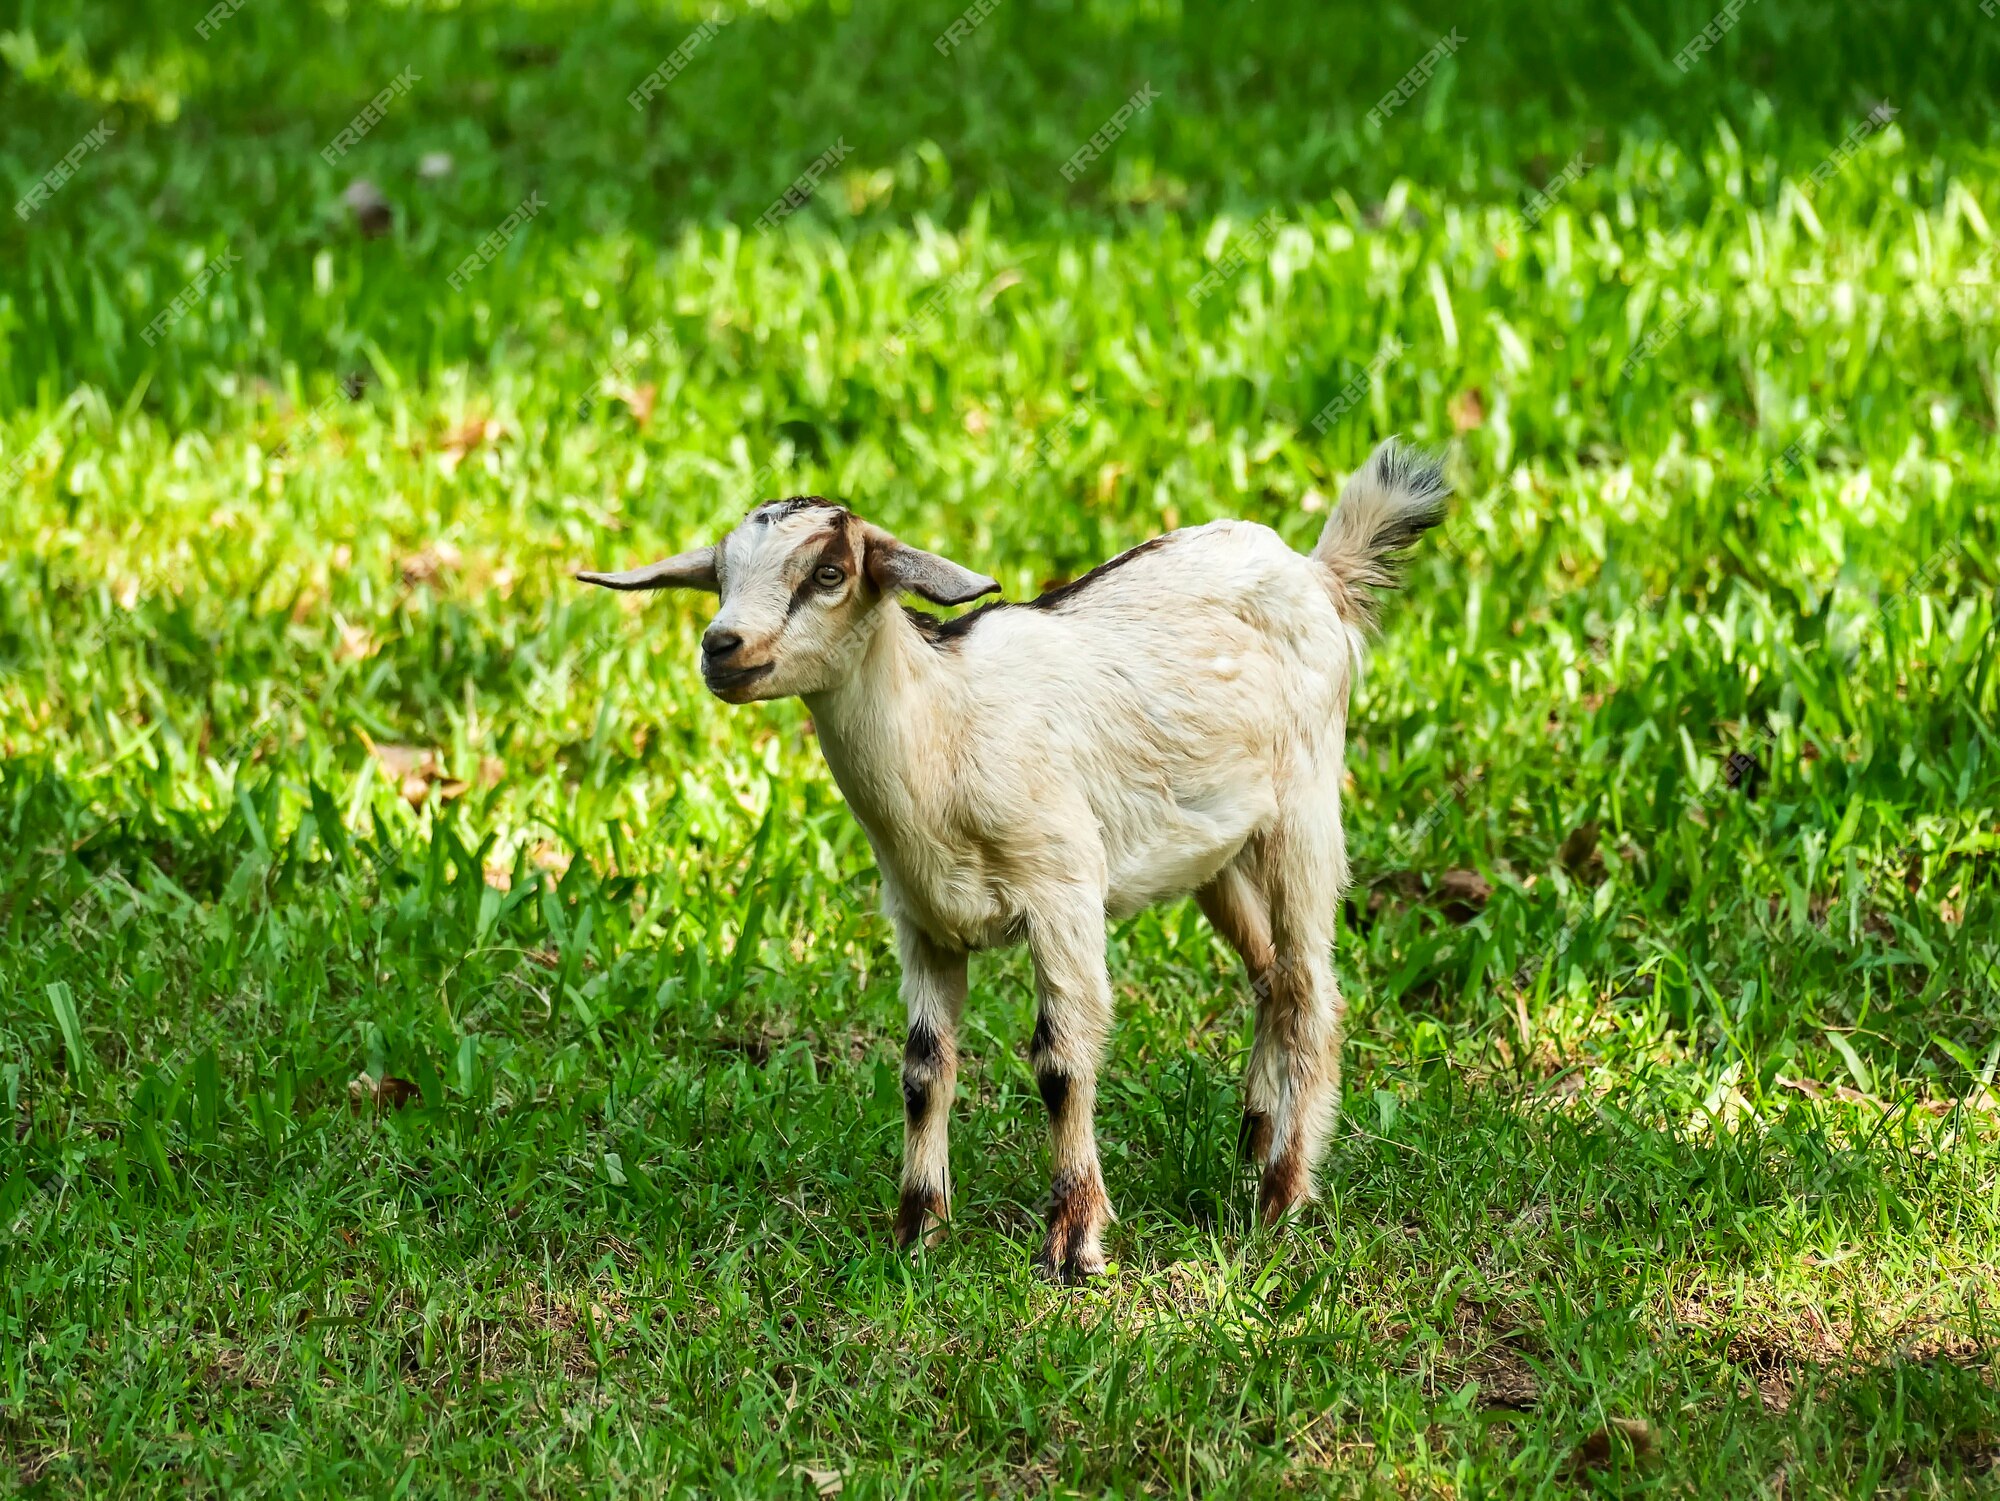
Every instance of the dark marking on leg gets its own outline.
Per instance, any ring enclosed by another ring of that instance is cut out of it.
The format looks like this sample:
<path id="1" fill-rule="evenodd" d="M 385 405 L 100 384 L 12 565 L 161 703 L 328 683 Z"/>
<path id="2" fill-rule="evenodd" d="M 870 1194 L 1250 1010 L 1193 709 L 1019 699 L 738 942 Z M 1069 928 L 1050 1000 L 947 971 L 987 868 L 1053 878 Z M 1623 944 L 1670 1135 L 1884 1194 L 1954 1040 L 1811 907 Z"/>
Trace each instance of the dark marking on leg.
<path id="1" fill-rule="evenodd" d="M 1035 1026 L 1030 1041 L 1030 1051 L 1032 1057 L 1047 1053 L 1053 1044 L 1052 1030 L 1046 1010 L 1040 1010 L 1037 1015 Z"/>
<path id="2" fill-rule="evenodd" d="M 944 1219 L 943 1195 L 934 1188 L 906 1185 L 902 1190 L 895 1219 L 894 1232 L 899 1249 L 910 1249 L 923 1237 L 929 1221 Z"/>
<path id="3" fill-rule="evenodd" d="M 930 1099 L 929 1082 L 906 1071 L 903 1078 L 903 1092 L 908 1122 L 913 1128 L 922 1124 L 928 1114 Z"/>
<path id="4" fill-rule="evenodd" d="M 1037 1070 L 1037 1083 L 1041 1097 L 1052 1123 L 1060 1121 L 1067 1106 L 1071 1085 L 1070 1077 L 1060 1069 L 1049 1068 Z"/>
<path id="5" fill-rule="evenodd" d="M 905 1053 L 906 1064 L 914 1064 L 927 1067 L 935 1065 L 939 1060 L 941 1049 L 939 1035 L 927 1021 L 919 1020 L 911 1025 L 907 1035 Z"/>
<path id="6" fill-rule="evenodd" d="M 1259 1201 L 1260 1216 L 1265 1226 L 1275 1225 L 1306 1197 L 1307 1174 L 1295 1146 L 1288 1146 L 1266 1165 L 1260 1186 Z"/>
<path id="7" fill-rule="evenodd" d="M 1104 1272 L 1105 1260 L 1095 1241 L 1109 1216 L 1109 1201 L 1095 1172 L 1069 1170 L 1056 1174 L 1050 1186 L 1047 1239 L 1034 1261 L 1042 1272 L 1065 1283 L 1074 1284 Z"/>
<path id="8" fill-rule="evenodd" d="M 1272 1134 L 1270 1118 L 1265 1112 L 1247 1109 L 1243 1114 L 1239 1134 L 1239 1155 L 1246 1161 L 1260 1164 L 1269 1156 Z"/>

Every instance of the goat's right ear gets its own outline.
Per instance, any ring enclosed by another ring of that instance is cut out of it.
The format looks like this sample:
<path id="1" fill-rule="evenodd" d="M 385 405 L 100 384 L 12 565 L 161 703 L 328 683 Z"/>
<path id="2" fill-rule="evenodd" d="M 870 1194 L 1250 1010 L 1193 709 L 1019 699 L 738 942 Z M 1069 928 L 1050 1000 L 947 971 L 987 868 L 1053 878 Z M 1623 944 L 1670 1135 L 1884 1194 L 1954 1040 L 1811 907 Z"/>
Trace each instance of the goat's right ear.
<path id="1" fill-rule="evenodd" d="M 864 522 L 865 569 L 872 582 L 886 594 L 912 593 L 941 606 L 964 604 L 1001 588 L 997 581 L 936 554 L 911 547 L 880 528 Z"/>
<path id="2" fill-rule="evenodd" d="M 719 593 L 716 546 L 709 546 L 680 554 L 644 567 L 615 573 L 579 572 L 574 576 L 580 581 L 623 591 L 686 588 Z"/>

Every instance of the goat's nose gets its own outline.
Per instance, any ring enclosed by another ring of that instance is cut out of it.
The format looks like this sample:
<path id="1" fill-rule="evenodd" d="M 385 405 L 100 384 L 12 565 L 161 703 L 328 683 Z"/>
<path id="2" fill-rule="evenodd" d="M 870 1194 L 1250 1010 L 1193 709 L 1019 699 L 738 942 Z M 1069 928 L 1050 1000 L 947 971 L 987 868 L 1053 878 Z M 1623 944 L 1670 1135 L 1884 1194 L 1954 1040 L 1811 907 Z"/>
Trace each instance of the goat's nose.
<path id="1" fill-rule="evenodd" d="M 735 653 L 742 646 L 742 637 L 735 632 L 711 628 L 705 632 L 702 641 L 702 651 L 705 659 L 712 663 L 721 663 Z"/>

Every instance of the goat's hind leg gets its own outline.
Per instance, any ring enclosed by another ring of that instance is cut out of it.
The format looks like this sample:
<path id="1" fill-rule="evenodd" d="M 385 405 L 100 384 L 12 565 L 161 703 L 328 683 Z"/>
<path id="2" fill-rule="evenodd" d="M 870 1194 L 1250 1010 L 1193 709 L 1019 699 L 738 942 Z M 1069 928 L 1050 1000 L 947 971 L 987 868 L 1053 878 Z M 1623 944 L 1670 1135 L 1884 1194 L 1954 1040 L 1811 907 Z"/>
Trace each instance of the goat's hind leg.
<path id="1" fill-rule="evenodd" d="M 1245 1078 L 1243 1111 L 1238 1146 L 1244 1159 L 1261 1167 L 1269 1160 L 1273 1123 L 1281 1086 L 1280 1055 L 1274 1040 L 1272 1021 L 1272 972 L 1275 960 L 1268 900 L 1239 858 L 1196 892 L 1196 900 L 1211 925 L 1242 957 L 1256 1004 L 1252 1045 Z"/>
<path id="2" fill-rule="evenodd" d="M 1270 1225 L 1315 1195 L 1314 1174 L 1339 1108 L 1344 1005 L 1331 964 L 1336 907 L 1347 873 L 1337 800 L 1331 797 L 1288 810 L 1262 842 L 1258 869 L 1269 898 L 1274 957 L 1269 974 L 1268 998 L 1264 1001 L 1277 1083 L 1270 1144 L 1259 1193 L 1260 1216 Z M 1260 1045 L 1267 1029 L 1260 1023 Z"/>
<path id="3" fill-rule="evenodd" d="M 921 1239 L 935 1239 L 949 1215 L 951 1193 L 948 1136 L 949 1113 L 955 1089 L 956 1034 L 967 989 L 967 956 L 938 946 L 907 921 L 897 923 L 903 968 L 902 987 L 908 1018 L 902 1077 L 905 1106 L 905 1151 L 895 1233 L 898 1245 L 908 1250 Z"/>

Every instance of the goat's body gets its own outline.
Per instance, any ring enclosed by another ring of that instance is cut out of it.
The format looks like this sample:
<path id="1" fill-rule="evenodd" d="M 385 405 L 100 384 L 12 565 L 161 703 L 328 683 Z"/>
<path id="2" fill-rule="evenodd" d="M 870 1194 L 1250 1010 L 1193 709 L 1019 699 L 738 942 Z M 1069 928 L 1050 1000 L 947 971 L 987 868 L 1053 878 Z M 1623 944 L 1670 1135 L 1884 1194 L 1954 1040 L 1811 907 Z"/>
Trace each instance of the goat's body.
<path id="1" fill-rule="evenodd" d="M 967 629 L 938 639 L 887 616 L 876 670 L 923 679 L 924 720 L 890 730 L 876 692 L 846 693 L 856 713 L 828 700 L 812 702 L 829 763 L 872 842 L 888 885 L 888 904 L 937 942 L 970 951 L 1020 941 L 1039 894 L 1052 883 L 1097 887 L 1104 912 L 1118 918 L 1203 887 L 1270 828 L 1297 787 L 1338 790 L 1347 700 L 1360 637 L 1337 610 L 1322 567 L 1258 524 L 1222 522 L 1170 534 L 1121 559 L 1051 606 L 989 607 Z M 881 736 L 937 739 L 901 779 L 884 779 Z M 846 746 L 854 719 L 867 745 Z"/>
<path id="2" fill-rule="evenodd" d="M 876 853 L 904 967 L 906 1152 L 896 1234 L 908 1246 L 949 1214 L 948 1121 L 969 952 L 1024 941 L 1033 955 L 1039 1005 L 1029 1055 L 1051 1123 L 1051 1208 L 1042 1264 L 1068 1279 L 1103 1269 L 1100 1232 L 1111 1216 L 1093 1136 L 1094 1084 L 1113 1021 L 1103 922 L 1189 892 L 1247 965 L 1258 1007 L 1244 1094 L 1244 1149 L 1263 1168 L 1259 1206 L 1270 1221 L 1312 1196 L 1312 1174 L 1338 1106 L 1342 1003 L 1331 965 L 1335 904 L 1348 876 L 1339 800 L 1348 704 L 1374 588 L 1390 582 L 1392 557 L 1442 516 L 1439 471 L 1384 443 L 1353 478 L 1309 556 L 1295 553 L 1265 526 L 1223 521 L 1158 538 L 1028 605 L 995 605 L 948 622 L 894 608 L 900 592 L 957 605 L 998 589 L 993 579 L 907 545 L 828 502 L 807 496 L 759 507 L 721 543 L 623 573 L 582 575 L 612 588 L 713 588 L 724 604 L 703 635 L 703 670 L 712 691 L 732 701 L 797 694 L 809 703 L 828 763 Z"/>

